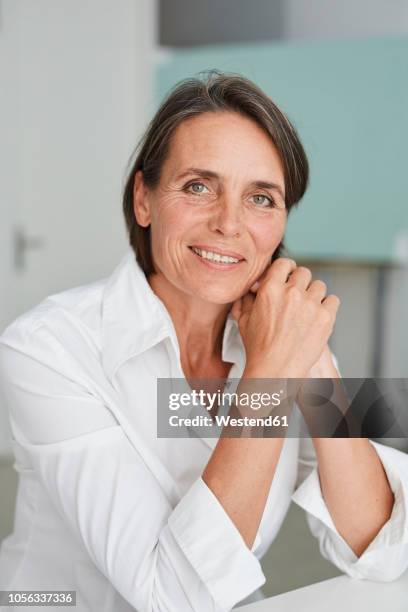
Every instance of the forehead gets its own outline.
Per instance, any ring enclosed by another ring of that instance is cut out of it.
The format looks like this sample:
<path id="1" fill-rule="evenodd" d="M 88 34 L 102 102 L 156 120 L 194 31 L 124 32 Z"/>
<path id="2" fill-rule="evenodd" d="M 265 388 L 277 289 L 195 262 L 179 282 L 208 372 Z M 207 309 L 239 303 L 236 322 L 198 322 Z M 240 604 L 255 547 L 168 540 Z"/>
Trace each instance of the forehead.
<path id="1" fill-rule="evenodd" d="M 233 112 L 206 112 L 196 117 L 185 120 L 176 129 L 171 140 L 169 154 L 162 170 L 170 177 L 185 167 L 192 166 L 207 168 L 226 175 L 236 172 L 244 177 L 247 172 L 256 170 L 259 179 L 283 178 L 283 170 L 279 154 L 271 139 L 263 129 L 252 119 Z"/>

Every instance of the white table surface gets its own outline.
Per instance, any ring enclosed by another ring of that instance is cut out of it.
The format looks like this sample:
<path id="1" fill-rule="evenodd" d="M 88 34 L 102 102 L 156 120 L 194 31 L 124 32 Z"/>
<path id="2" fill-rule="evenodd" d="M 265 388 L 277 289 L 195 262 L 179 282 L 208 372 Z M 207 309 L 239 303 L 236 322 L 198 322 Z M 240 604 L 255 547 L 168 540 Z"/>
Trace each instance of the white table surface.
<path id="1" fill-rule="evenodd" d="M 408 571 L 398 580 L 386 583 L 352 579 L 346 576 L 341 576 L 257 602 L 236 608 L 236 610 L 244 612 L 355 612 L 408 612 Z"/>

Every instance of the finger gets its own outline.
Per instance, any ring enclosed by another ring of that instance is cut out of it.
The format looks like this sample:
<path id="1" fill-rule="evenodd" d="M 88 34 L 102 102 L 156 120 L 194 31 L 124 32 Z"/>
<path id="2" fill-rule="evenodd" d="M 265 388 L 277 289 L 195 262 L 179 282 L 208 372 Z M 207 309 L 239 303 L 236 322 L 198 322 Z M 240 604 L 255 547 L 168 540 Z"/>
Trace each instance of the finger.
<path id="1" fill-rule="evenodd" d="M 251 293 L 246 293 L 241 299 L 242 303 L 241 310 L 241 315 L 248 314 L 251 312 L 255 298 Z"/>
<path id="2" fill-rule="evenodd" d="M 327 292 L 327 288 L 326 284 L 322 281 L 317 279 L 310 284 L 307 290 L 308 295 L 314 299 L 318 302 L 322 302 L 325 297 Z"/>
<path id="3" fill-rule="evenodd" d="M 234 319 L 238 322 L 239 318 L 241 317 L 242 311 L 242 299 L 240 298 L 233 303 L 231 310 L 231 314 Z"/>
<path id="4" fill-rule="evenodd" d="M 338 309 L 340 305 L 340 299 L 335 295 L 331 294 L 325 298 L 322 302 L 322 306 L 328 310 L 333 317 L 335 317 L 337 313 Z"/>
<path id="5" fill-rule="evenodd" d="M 312 273 L 307 267 L 299 266 L 291 273 L 286 284 L 291 285 L 295 285 L 302 289 L 306 290 L 311 282 L 312 277 Z"/>
<path id="6" fill-rule="evenodd" d="M 267 270 L 264 278 L 261 282 L 262 285 L 268 282 L 276 282 L 282 284 L 286 283 L 288 277 L 296 268 L 296 263 L 294 260 L 286 258 L 278 258 L 271 264 Z"/>

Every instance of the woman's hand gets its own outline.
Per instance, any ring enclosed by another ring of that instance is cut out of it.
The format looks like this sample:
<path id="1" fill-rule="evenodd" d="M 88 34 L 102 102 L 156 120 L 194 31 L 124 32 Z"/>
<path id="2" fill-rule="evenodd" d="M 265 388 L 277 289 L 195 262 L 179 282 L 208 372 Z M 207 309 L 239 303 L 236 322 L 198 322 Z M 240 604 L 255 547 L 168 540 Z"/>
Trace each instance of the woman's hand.
<path id="1" fill-rule="evenodd" d="M 312 367 L 308 374 L 308 378 L 340 378 L 339 373 L 334 363 L 332 355 L 330 349 L 328 345 L 326 345 L 323 351 L 318 360 Z"/>
<path id="2" fill-rule="evenodd" d="M 273 378 L 305 378 L 323 352 L 333 328 L 340 300 L 334 295 L 326 296 L 326 285 L 320 280 L 311 281 L 311 272 L 307 268 L 297 267 L 295 261 L 280 257 L 272 263 L 263 276 L 251 289 L 256 295 L 250 292 L 234 303 L 231 312 L 238 324 L 246 352 L 246 376 Z"/>

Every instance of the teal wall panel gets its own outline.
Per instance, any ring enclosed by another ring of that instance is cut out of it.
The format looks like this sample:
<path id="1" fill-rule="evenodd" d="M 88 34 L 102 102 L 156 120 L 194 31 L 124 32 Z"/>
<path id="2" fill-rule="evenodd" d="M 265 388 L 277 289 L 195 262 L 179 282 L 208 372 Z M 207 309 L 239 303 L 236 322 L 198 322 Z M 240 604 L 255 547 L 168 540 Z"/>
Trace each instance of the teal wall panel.
<path id="1" fill-rule="evenodd" d="M 286 241 L 292 255 L 303 258 L 355 260 L 373 262 L 392 261 L 395 257 L 395 242 L 399 232 L 408 231 L 408 169 L 407 160 L 408 126 L 408 38 L 389 38 L 345 41 L 228 45 L 182 50 L 171 53 L 168 60 L 159 66 L 157 74 L 157 100 L 161 99 L 175 82 L 204 70 L 214 68 L 240 73 L 255 81 L 286 113 L 297 129 L 307 152 L 311 168 L 310 186 L 299 206 L 290 216 Z"/>

